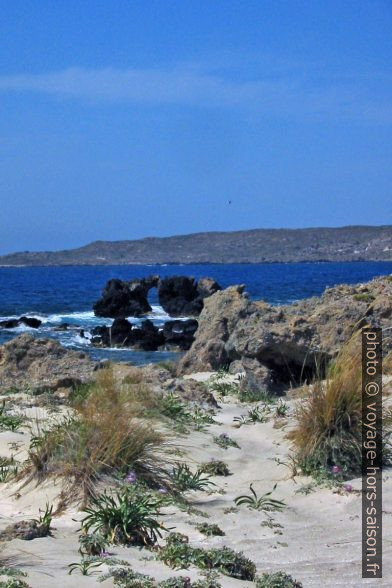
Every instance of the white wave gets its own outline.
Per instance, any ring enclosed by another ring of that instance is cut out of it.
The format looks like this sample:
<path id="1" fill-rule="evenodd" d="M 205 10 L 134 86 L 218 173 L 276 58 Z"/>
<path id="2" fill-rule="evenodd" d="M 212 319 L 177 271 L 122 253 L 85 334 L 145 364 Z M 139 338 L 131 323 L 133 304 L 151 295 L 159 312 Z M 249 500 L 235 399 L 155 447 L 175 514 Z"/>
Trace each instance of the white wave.
<path id="1" fill-rule="evenodd" d="M 190 318 L 185 316 L 177 317 L 172 317 L 168 314 L 164 310 L 160 305 L 152 305 L 151 304 L 152 310 L 149 314 L 148 312 L 148 317 L 154 319 L 158 319 L 162 321 L 175 320 L 187 320 Z"/>

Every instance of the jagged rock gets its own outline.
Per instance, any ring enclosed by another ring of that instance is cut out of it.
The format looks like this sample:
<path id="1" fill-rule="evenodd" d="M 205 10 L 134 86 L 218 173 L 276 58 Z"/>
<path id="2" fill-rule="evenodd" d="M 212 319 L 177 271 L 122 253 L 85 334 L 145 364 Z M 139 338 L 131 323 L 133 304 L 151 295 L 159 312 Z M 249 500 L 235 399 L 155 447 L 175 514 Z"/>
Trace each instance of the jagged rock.
<path id="1" fill-rule="evenodd" d="M 171 347 L 175 346 L 183 350 L 188 350 L 194 340 L 194 335 L 198 327 L 198 322 L 194 319 L 190 319 L 188 320 L 180 320 L 168 321 L 164 324 L 163 333 L 165 344 Z"/>
<path id="2" fill-rule="evenodd" d="M 139 317 L 151 311 L 151 307 L 147 299 L 148 293 L 150 289 L 158 284 L 159 276 L 151 276 L 147 278 L 137 279 L 128 282 L 124 282 L 118 279 L 113 279 L 108 281 L 103 291 L 101 299 L 96 302 L 93 307 L 95 315 L 104 317 L 115 318 L 125 318 L 130 316 Z"/>
<path id="3" fill-rule="evenodd" d="M 27 389 L 34 392 L 63 388 L 76 387 L 81 383 L 89 380 L 95 365 L 86 353 L 68 350 L 56 341 L 50 339 L 36 338 L 29 334 L 25 333 L 13 339 L 0 347 L 0 391 L 4 391 L 12 387 L 16 387 L 22 390 Z"/>
<path id="4" fill-rule="evenodd" d="M 196 282 L 194 278 L 183 276 L 174 276 L 161 279 L 157 276 L 149 276 L 149 277 L 126 282 L 116 279 L 109 280 L 104 289 L 101 299 L 94 304 L 94 311 L 97 316 L 116 318 L 139 317 L 151 311 L 151 307 L 148 301 L 148 294 L 152 287 L 157 287 L 159 300 L 164 310 L 171 316 L 198 316 L 203 306 L 203 300 L 220 289 L 219 284 L 210 278 L 203 278 Z"/>
<path id="5" fill-rule="evenodd" d="M 9 329 L 15 328 L 23 324 L 31 328 L 38 328 L 42 324 L 41 320 L 31 317 L 22 316 L 18 319 L 10 319 L 0 322 L 0 328 L 4 328 Z"/>
<path id="6" fill-rule="evenodd" d="M 193 278 L 186 276 L 172 276 L 160 280 L 158 287 L 158 293 L 159 301 L 162 307 L 169 315 L 174 317 L 183 316 L 198 316 L 203 308 L 203 303 L 204 299 L 210 296 L 215 292 L 221 289 L 218 283 L 209 278 L 204 278 L 200 279 L 199 283 Z"/>
<path id="7" fill-rule="evenodd" d="M 291 383 L 295 385 L 321 371 L 325 362 L 336 355 L 344 342 L 359 328 L 366 324 L 390 329 L 392 313 L 392 283 L 390 278 L 378 278 L 365 285 L 349 286 L 345 285 L 327 289 L 320 298 L 316 297 L 285 306 L 274 306 L 261 302 L 251 302 L 243 294 L 243 288 L 233 287 L 216 293 L 205 300 L 194 342 L 191 348 L 179 363 L 179 373 L 190 373 L 198 371 L 214 370 L 240 360 L 250 386 L 261 386 L 273 390 Z M 389 338 L 384 338 L 384 351 L 388 351 L 392 344 Z"/>

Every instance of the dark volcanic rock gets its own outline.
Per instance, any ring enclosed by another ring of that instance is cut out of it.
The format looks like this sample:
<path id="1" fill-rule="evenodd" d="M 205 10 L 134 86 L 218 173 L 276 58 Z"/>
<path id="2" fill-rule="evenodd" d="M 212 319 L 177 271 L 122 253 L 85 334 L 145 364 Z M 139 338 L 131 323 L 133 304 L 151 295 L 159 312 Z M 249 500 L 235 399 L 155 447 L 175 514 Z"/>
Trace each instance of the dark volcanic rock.
<path id="1" fill-rule="evenodd" d="M 104 289 L 101 299 L 96 302 L 93 307 L 95 315 L 104 317 L 115 318 L 125 318 L 129 316 L 139 317 L 151 311 L 151 307 L 147 299 L 148 293 L 151 288 L 157 285 L 159 279 L 156 275 L 147 278 L 125 282 L 118 279 L 113 279 L 108 281 Z"/>
<path id="2" fill-rule="evenodd" d="M 158 287 L 158 295 L 160 304 L 169 315 L 174 317 L 183 316 L 198 316 L 203 308 L 203 300 L 221 289 L 218 283 L 209 278 L 203 278 L 196 282 L 194 278 L 183 276 L 174 276 L 161 279 L 157 276 L 150 276 L 145 278 L 124 282 L 118 279 L 112 279 L 105 286 L 101 299 L 94 304 L 94 312 L 96 316 L 115 318 L 139 317 L 151 311 L 151 307 L 148 301 L 148 293 L 154 287 Z"/>
<path id="3" fill-rule="evenodd" d="M 39 328 L 42 323 L 41 320 L 35 318 L 22 316 L 18 319 L 10 319 L 0 322 L 0 328 L 4 328 L 9 329 L 15 328 L 23 324 L 31 328 Z"/>
<path id="4" fill-rule="evenodd" d="M 163 333 L 148 320 L 143 320 L 139 327 L 133 327 L 131 323 L 125 319 L 115 319 L 111 327 L 104 326 L 93 328 L 92 333 L 93 337 L 92 342 L 94 346 L 115 347 L 130 347 L 150 351 L 155 351 L 164 341 Z"/>
<path id="5" fill-rule="evenodd" d="M 20 322 L 32 328 L 39 328 L 42 323 L 42 321 L 38 319 L 35 318 L 22 316 L 19 320 L 20 320 Z"/>
<path id="6" fill-rule="evenodd" d="M 202 278 L 198 284 L 194 278 L 185 276 L 172 276 L 160 280 L 158 288 L 158 293 L 159 301 L 163 309 L 171 316 L 198 316 L 203 308 L 203 300 L 219 290 L 220 286 L 214 280 L 207 278 Z"/>
<path id="7" fill-rule="evenodd" d="M 165 344 L 172 346 L 176 346 L 183 350 L 188 350 L 193 342 L 194 340 L 194 335 L 198 327 L 198 323 L 196 319 L 191 319 L 187 320 L 175 320 L 166 322 L 163 328 L 163 333 Z"/>

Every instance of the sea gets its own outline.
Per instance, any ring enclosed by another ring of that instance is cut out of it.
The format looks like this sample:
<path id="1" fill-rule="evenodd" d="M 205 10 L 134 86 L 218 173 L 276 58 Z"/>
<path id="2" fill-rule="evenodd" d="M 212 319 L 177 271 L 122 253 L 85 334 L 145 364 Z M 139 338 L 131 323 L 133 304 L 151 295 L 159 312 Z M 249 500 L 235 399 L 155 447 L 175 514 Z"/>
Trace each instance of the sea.
<path id="1" fill-rule="evenodd" d="M 0 267 L 0 321 L 25 315 L 38 318 L 43 322 L 39 330 L 22 326 L 12 329 L 0 329 L 0 345 L 24 332 L 31 332 L 34 336 L 49 337 L 55 339 L 68 348 L 87 351 L 95 360 L 106 359 L 131 362 L 137 365 L 178 358 L 178 354 L 167 351 L 147 352 L 124 349 L 101 349 L 90 346 L 89 335 L 91 328 L 98 325 L 110 325 L 113 320 L 95 317 L 92 308 L 94 302 L 98 299 L 107 280 L 114 278 L 125 280 L 156 274 L 161 276 L 182 275 L 214 278 L 223 288 L 235 284 L 244 284 L 251 299 L 262 299 L 274 305 L 289 304 L 301 299 L 322 294 L 325 288 L 344 283 L 351 284 L 367 281 L 377 276 L 392 274 L 392 262 L 346 262 L 242 264 L 99 266 L 29 267 Z M 150 292 L 150 304 L 153 310 L 148 316 L 156 325 L 161 326 L 170 318 L 159 305 L 156 290 Z M 69 324 L 68 330 L 58 330 L 63 323 Z M 135 324 L 142 320 L 130 317 L 130 321 Z M 82 329 L 87 337 L 79 336 Z"/>

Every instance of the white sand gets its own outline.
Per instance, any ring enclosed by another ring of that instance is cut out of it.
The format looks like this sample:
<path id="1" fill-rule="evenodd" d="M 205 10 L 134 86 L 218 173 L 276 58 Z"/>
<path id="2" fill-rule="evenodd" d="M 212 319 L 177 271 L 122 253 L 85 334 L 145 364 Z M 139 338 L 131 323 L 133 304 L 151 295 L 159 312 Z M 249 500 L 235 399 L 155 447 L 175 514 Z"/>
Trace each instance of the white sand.
<path id="1" fill-rule="evenodd" d="M 237 427 L 232 419 L 245 413 L 250 405 L 241 405 L 235 402 L 222 402 L 216 418 L 219 423 L 210 426 L 207 433 L 194 432 L 180 441 L 180 445 L 188 450 L 187 462 L 197 464 L 213 458 L 225 461 L 233 475 L 226 477 L 215 477 L 216 490 L 223 489 L 225 493 L 194 492 L 187 494 L 195 507 L 207 513 L 210 518 L 186 514 L 174 508 L 164 509 L 171 515 L 163 518 L 166 524 L 189 536 L 191 544 L 205 547 L 226 545 L 242 552 L 256 563 L 259 572 L 284 570 L 303 583 L 304 587 L 329 587 L 392 586 L 392 489 L 391 468 L 385 470 L 383 493 L 384 515 L 383 580 L 361 580 L 361 495 L 356 493 L 340 495 L 328 489 L 318 487 L 308 495 L 296 493 L 299 488 L 312 480 L 301 477 L 292 478 L 288 467 L 278 464 L 275 459 L 286 461 L 291 446 L 285 436 L 293 421 L 292 416 L 294 401 L 289 400 L 291 416 L 282 420 L 284 427 L 275 428 L 273 419 L 266 423 Z M 17 555 L 21 568 L 29 574 L 27 580 L 32 588 L 100 586 L 96 581 L 106 566 L 85 577 L 76 572 L 68 576 L 68 564 L 81 560 L 78 551 L 78 527 L 82 513 L 71 510 L 53 521 L 53 537 L 25 541 L 17 540 L 7 543 L 6 553 Z M 0 484 L 1 513 L 0 526 L 2 530 L 9 522 L 36 517 L 47 501 L 54 502 L 58 489 L 51 481 L 38 487 L 26 487 L 15 496 L 18 484 Z M 175 572 L 160 562 L 143 559 L 153 557 L 148 551 L 114 546 L 109 551 L 116 557 L 129 561 L 135 570 L 162 579 L 177 575 L 199 577 L 195 568 Z M 274 497 L 285 501 L 288 507 L 281 512 L 265 513 L 241 507 L 235 512 L 225 514 L 226 509 L 234 507 L 234 497 L 248 492 L 251 481 L 259 496 L 277 484 Z M 17 454 L 8 443 L 21 443 L 19 459 L 25 455 L 24 449 L 28 443 L 29 434 L 0 432 L 0 455 Z M 226 532 L 224 537 L 205 537 L 193 527 L 196 522 L 216 523 Z M 236 440 L 240 448 L 222 449 L 212 441 L 212 436 L 223 432 Z M 221 576 L 221 582 L 224 587 L 252 586 L 254 584 Z M 271 518 L 282 527 L 269 528 L 261 524 Z M 200 381 L 207 379 L 211 374 L 199 374 L 194 377 Z M 350 481 L 356 490 L 361 488 L 361 480 Z M 101 586 L 113 586 L 112 580 L 106 580 Z"/>

